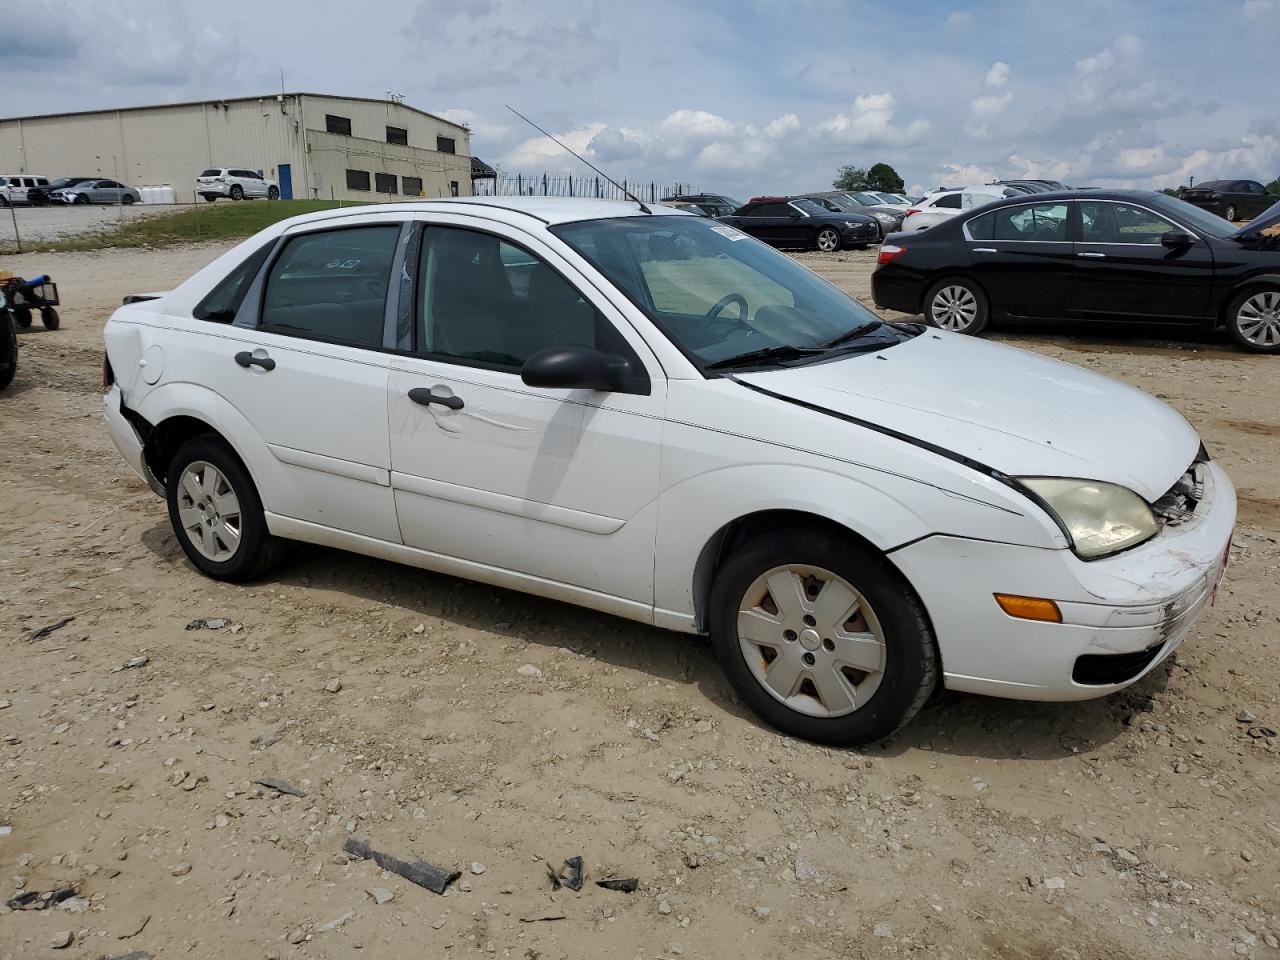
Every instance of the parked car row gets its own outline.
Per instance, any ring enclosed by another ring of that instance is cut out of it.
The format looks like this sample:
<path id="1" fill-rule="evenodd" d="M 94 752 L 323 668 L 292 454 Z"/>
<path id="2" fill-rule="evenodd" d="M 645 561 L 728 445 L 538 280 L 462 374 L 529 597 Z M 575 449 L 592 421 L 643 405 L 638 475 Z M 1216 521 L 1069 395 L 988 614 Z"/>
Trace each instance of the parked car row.
<path id="1" fill-rule="evenodd" d="M 1187 202 L 1208 210 L 1230 221 L 1245 220 L 1259 216 L 1280 201 L 1280 197 L 1268 192 L 1261 182 L 1250 180 L 1217 180 L 1205 182 L 1180 192 L 1179 197 Z"/>
<path id="2" fill-rule="evenodd" d="M 138 189 L 108 178 L 79 176 L 59 178 L 51 181 L 45 176 L 21 175 L 0 175 L 0 207 L 15 204 L 43 205 L 104 203 L 128 205 L 142 201 L 142 194 Z M 196 179 L 196 192 L 207 201 L 212 202 L 220 198 L 239 200 L 261 197 L 274 200 L 281 196 L 278 183 L 249 168 L 207 168 Z"/>
<path id="3" fill-rule="evenodd" d="M 873 299 L 879 307 L 923 316 L 935 326 L 958 333 L 978 334 L 993 321 L 1098 321 L 1176 324 L 1226 331 L 1238 348 L 1259 353 L 1280 354 L 1280 206 L 1242 227 L 1184 200 L 1148 191 L 1110 190 L 1021 195 L 962 211 L 922 233 L 901 233 L 885 239 L 872 280 Z"/>

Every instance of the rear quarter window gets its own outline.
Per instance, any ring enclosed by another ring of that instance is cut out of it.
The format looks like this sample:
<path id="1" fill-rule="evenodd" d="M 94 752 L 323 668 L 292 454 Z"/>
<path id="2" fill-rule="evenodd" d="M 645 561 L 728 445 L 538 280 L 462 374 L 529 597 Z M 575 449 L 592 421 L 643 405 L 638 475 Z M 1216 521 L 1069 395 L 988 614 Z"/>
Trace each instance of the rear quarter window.
<path id="1" fill-rule="evenodd" d="M 275 244 L 273 240 L 253 253 L 213 288 L 193 309 L 193 318 L 210 322 L 232 323 L 246 294 Z"/>

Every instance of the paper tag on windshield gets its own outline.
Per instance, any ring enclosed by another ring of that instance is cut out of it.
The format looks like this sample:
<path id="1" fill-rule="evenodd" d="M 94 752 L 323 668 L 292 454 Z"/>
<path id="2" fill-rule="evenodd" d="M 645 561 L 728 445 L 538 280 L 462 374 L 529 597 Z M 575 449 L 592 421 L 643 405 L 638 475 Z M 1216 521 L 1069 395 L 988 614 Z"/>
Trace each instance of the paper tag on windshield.
<path id="1" fill-rule="evenodd" d="M 732 241 L 736 241 L 746 239 L 748 235 L 729 226 L 721 224 L 711 225 L 711 229 L 718 234 Z"/>

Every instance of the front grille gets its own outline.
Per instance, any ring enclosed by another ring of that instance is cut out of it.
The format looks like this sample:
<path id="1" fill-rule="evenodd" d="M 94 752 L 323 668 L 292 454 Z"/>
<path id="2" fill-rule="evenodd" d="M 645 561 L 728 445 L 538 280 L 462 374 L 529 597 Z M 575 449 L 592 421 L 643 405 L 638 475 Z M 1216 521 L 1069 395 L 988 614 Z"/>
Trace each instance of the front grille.
<path id="1" fill-rule="evenodd" d="M 1117 654 L 1088 654 L 1077 658 L 1074 667 L 1072 677 L 1075 682 L 1084 685 L 1108 685 L 1127 682 L 1140 674 L 1155 660 L 1164 644 L 1158 644 L 1150 648 L 1133 653 Z"/>

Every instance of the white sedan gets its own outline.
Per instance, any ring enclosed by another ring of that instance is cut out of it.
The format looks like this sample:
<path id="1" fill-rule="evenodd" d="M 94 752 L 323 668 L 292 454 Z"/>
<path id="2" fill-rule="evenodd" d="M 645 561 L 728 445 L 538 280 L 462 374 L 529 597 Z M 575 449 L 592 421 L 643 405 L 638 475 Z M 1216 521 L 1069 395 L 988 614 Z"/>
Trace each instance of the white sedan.
<path id="1" fill-rule="evenodd" d="M 1237 511 L 1233 486 L 1180 414 L 1138 390 L 1064 363 L 918 325 L 891 326 L 793 260 L 717 221 L 636 203 L 527 197 L 447 200 L 331 210 L 274 224 L 167 293 L 130 298 L 107 323 L 105 420 L 124 459 L 166 500 L 174 532 L 194 567 L 213 578 L 241 581 L 264 575 L 288 539 L 323 544 L 590 607 L 678 632 L 709 633 L 728 677 L 746 702 L 779 729 L 825 743 L 850 745 L 884 737 L 910 719 L 937 686 L 1007 697 L 1071 701 L 1119 691 L 1153 669 L 1182 642 L 1221 576 Z"/>

